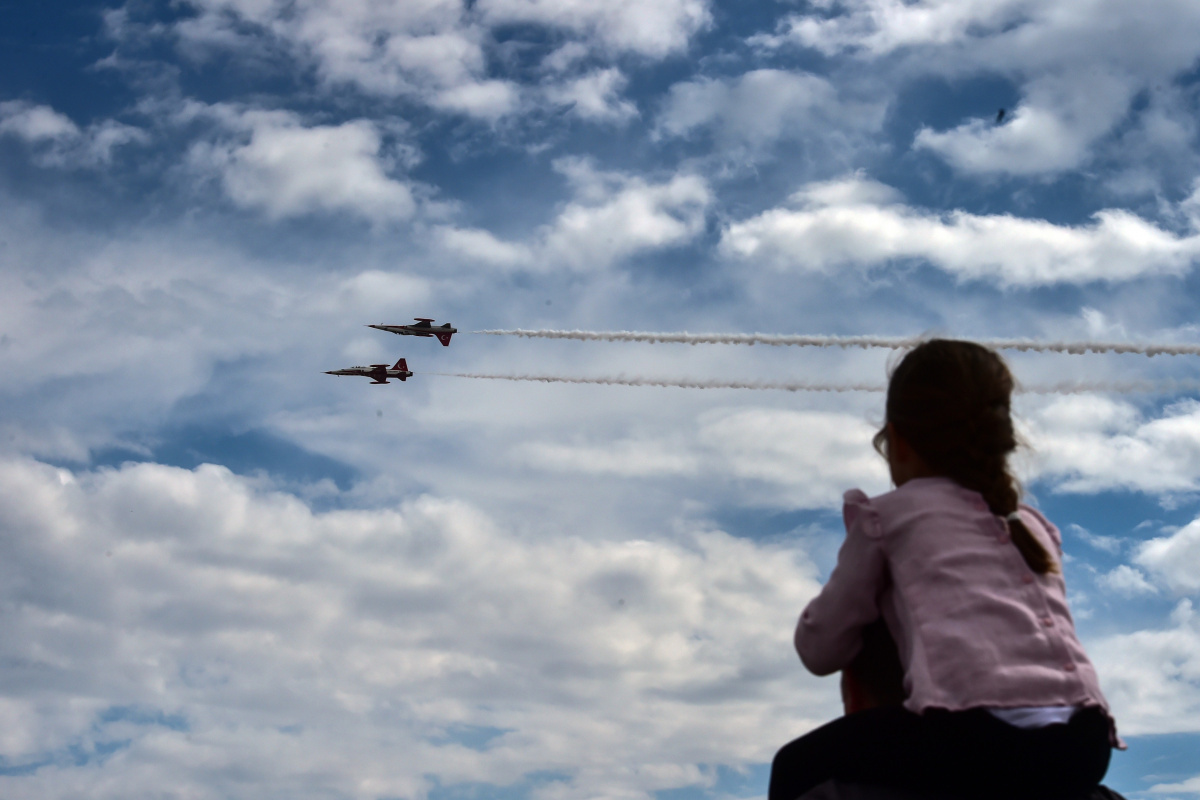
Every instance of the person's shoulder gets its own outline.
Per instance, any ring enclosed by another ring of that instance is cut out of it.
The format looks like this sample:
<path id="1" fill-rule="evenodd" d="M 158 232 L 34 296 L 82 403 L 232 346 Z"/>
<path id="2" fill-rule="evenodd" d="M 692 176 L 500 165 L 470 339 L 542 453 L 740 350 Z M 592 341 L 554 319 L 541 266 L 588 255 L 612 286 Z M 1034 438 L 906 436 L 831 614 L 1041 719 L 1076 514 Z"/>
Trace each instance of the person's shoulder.
<path id="1" fill-rule="evenodd" d="M 965 800 L 965 795 L 950 795 L 887 787 L 875 785 L 851 783 L 831 780 L 819 785 L 800 796 L 797 800 Z M 1105 786 L 1101 785 L 1082 795 L 1065 796 L 1060 800 L 1126 800 L 1121 795 Z M 969 797 L 978 797 L 979 794 L 972 792 Z"/>
<path id="2" fill-rule="evenodd" d="M 881 529 L 878 510 L 875 508 L 873 499 L 869 497 L 861 489 L 855 488 L 845 492 L 843 496 L 843 518 L 847 531 L 858 528 L 872 538 L 876 538 L 880 535 Z"/>
<path id="3" fill-rule="evenodd" d="M 896 526 L 898 522 L 910 518 L 912 513 L 928 506 L 931 499 L 929 495 L 931 488 L 936 495 L 937 487 L 915 486 L 916 481 L 910 481 L 902 486 L 879 495 L 869 496 L 858 487 L 844 493 L 843 516 L 848 530 L 857 526 L 870 537 L 877 538 Z"/>
<path id="4" fill-rule="evenodd" d="M 1031 518 L 1044 530 L 1056 546 L 1060 549 L 1062 548 L 1062 538 L 1061 533 L 1057 526 L 1052 522 L 1038 509 L 1025 503 L 1021 503 L 1019 509 L 1022 514 L 1022 519 L 1027 525 Z"/>
<path id="5" fill-rule="evenodd" d="M 979 495 L 965 489 L 950 478 L 938 477 L 913 478 L 897 488 L 869 499 L 870 504 L 882 514 L 892 516 L 904 513 L 914 509 L 927 509 L 966 504 Z"/>

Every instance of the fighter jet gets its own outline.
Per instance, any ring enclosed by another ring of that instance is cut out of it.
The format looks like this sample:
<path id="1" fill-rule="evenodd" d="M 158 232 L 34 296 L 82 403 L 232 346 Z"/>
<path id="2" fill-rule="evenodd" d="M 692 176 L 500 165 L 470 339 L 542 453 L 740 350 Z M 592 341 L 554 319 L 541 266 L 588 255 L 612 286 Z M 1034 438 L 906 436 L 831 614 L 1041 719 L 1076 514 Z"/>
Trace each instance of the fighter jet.
<path id="1" fill-rule="evenodd" d="M 360 376 L 372 378 L 372 384 L 389 384 L 389 378 L 397 378 L 404 381 L 414 373 L 408 369 L 405 358 L 401 358 L 390 368 L 385 364 L 375 364 L 367 366 L 356 366 L 340 370 L 328 371 L 324 374 L 343 376 Z"/>
<path id="2" fill-rule="evenodd" d="M 368 327 L 390 332 L 400 335 L 411 335 L 425 337 L 436 337 L 443 346 L 448 346 L 452 335 L 457 332 L 456 328 L 451 327 L 449 323 L 438 326 L 432 326 L 433 319 L 415 318 L 416 324 L 410 325 L 368 325 Z"/>

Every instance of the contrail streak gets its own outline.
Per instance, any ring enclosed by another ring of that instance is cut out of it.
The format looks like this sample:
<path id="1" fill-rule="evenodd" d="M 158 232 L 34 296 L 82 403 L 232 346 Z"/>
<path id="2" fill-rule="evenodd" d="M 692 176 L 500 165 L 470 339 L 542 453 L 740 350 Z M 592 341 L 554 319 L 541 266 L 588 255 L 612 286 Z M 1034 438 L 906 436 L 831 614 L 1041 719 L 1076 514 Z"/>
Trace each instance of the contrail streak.
<path id="1" fill-rule="evenodd" d="M 659 387 L 668 388 L 766 390 L 798 392 L 883 392 L 887 387 L 881 383 L 851 383 L 796 381 L 742 381 L 707 379 L 683 379 L 620 375 L 614 376 L 582 377 L 550 374 L 509 374 L 424 372 L 420 374 L 476 379 L 528 382 Z M 1200 381 L 1152 380 L 1131 381 L 1087 381 L 1019 386 L 1016 392 L 1030 394 L 1134 393 L 1165 394 L 1200 390 Z"/>
<path id="2" fill-rule="evenodd" d="M 697 389 L 728 389 L 773 390 L 796 392 L 883 392 L 886 386 L 880 384 L 828 383 L 801 381 L 786 382 L 768 381 L 737 381 L 709 379 L 678 379 L 620 375 L 616 376 L 582 377 L 546 374 L 496 374 L 474 373 L 444 373 L 434 372 L 426 374 L 475 379 L 552 383 L 587 384 L 623 386 L 640 386 Z"/>
<path id="3" fill-rule="evenodd" d="M 820 347 L 904 349 L 916 346 L 930 337 L 839 336 L 827 335 L 723 334 L 718 333 L 656 332 L 623 331 L 539 330 L 513 329 L 474 331 L 479 334 L 530 338 L 567 339 L 587 341 L 625 341 L 651 343 L 715 344 Z M 1150 356 L 1163 355 L 1200 355 L 1200 344 L 1163 344 L 1095 341 L 1075 341 L 1045 342 L 1028 339 L 991 339 L 977 341 L 994 349 L 1075 354 L 1092 353 L 1124 353 Z"/>

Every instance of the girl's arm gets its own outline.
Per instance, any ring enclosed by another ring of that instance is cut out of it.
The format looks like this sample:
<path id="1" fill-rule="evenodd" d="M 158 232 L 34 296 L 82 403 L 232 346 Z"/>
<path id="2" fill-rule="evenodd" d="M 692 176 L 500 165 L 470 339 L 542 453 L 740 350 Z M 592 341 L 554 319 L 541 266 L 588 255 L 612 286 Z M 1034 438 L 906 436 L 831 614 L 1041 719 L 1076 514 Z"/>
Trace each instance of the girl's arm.
<path id="1" fill-rule="evenodd" d="M 851 663 L 862 647 L 861 628 L 880 617 L 876 599 L 885 582 L 886 561 L 881 544 L 881 529 L 877 513 L 864 493 L 853 490 L 846 493 L 844 511 L 847 536 L 839 552 L 837 564 L 821 592 L 808 604 L 800 618 L 795 635 L 795 646 L 802 661 L 813 674 L 826 675 L 842 669 Z"/>
<path id="2" fill-rule="evenodd" d="M 841 693 L 846 714 L 878 707 L 901 706 L 906 698 L 903 682 L 904 675 L 897 648 L 884 620 L 879 618 L 862 629 L 863 646 L 853 661 L 842 670 Z"/>

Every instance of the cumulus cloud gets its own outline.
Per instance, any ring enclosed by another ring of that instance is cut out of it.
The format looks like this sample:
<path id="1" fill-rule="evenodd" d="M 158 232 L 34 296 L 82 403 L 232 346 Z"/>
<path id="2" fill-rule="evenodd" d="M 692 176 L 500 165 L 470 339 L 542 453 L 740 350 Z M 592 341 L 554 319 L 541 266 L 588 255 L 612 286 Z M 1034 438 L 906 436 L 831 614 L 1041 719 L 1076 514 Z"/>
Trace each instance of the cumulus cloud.
<path id="1" fill-rule="evenodd" d="M 1073 536 L 1080 539 L 1091 547 L 1112 554 L 1118 554 L 1124 545 L 1125 540 L 1118 537 L 1095 534 L 1079 525 L 1071 522 L 1065 528 Z"/>
<path id="2" fill-rule="evenodd" d="M 480 229 L 443 227 L 437 230 L 436 237 L 440 246 L 447 251 L 469 262 L 504 268 L 514 268 L 528 266 L 532 261 L 532 249 L 524 244 L 507 242 L 499 239 L 488 231 Z"/>
<path id="3" fill-rule="evenodd" d="M 1171 615 L 1171 627 L 1139 631 L 1107 637 L 1089 645 L 1089 654 L 1096 665 L 1106 697 L 1110 703 L 1122 734 L 1127 736 L 1200 731 L 1200 621 L 1190 600 L 1181 600 Z"/>
<path id="4" fill-rule="evenodd" d="M 502 241 L 485 230 L 444 227 L 436 234 L 443 248 L 467 260 L 498 267 L 520 267 L 544 271 L 586 271 L 606 268 L 638 254 L 688 244 L 704 233 L 707 211 L 714 199 L 706 181 L 698 175 L 683 172 L 657 183 L 636 175 L 598 170 L 589 159 L 565 158 L 555 161 L 555 169 L 564 175 L 574 194 L 551 223 L 541 227 L 527 243 Z"/>
<path id="5" fill-rule="evenodd" d="M 68 117 L 48 106 L 29 103 L 25 101 L 0 102 L 0 136 L 7 135 L 20 139 L 33 147 L 39 163 L 45 166 L 72 167 L 96 167 L 110 163 L 117 148 L 134 143 L 145 143 L 150 139 L 144 130 L 110 119 L 95 122 L 83 129 Z"/>
<path id="6" fill-rule="evenodd" d="M 1200 776 L 1196 776 L 1180 782 L 1174 783 L 1158 783 L 1151 786 L 1147 791 L 1147 793 L 1159 795 L 1164 794 L 1172 795 L 1179 793 L 1196 795 L 1200 795 Z"/>
<path id="7" fill-rule="evenodd" d="M 844 137 L 859 131 L 873 130 L 882 123 L 883 105 L 845 99 L 828 79 L 812 74 L 760 68 L 729 79 L 702 78 L 678 83 L 671 87 L 657 120 L 656 131 L 659 136 L 686 137 L 699 130 L 712 130 L 722 151 L 738 147 L 753 155 L 781 139 L 798 139 L 835 130 Z"/>
<path id="8" fill-rule="evenodd" d="M 700 460 L 684 446 L 671 446 L 667 443 L 641 440 L 623 440 L 598 444 L 572 444 L 557 442 L 531 442 L 518 445 L 516 451 L 517 457 L 539 468 L 557 471 L 571 471 L 592 474 L 610 474 L 633 478 L 640 477 L 660 477 L 697 474 Z"/>
<path id="9" fill-rule="evenodd" d="M 1119 489 L 1159 493 L 1193 492 L 1200 488 L 1200 403 L 1188 400 L 1167 407 L 1161 416 L 1148 418 L 1129 402 L 1097 395 L 1058 397 L 1024 420 L 1040 477 L 1050 481 L 1058 491 L 1091 493 Z"/>
<path id="10" fill-rule="evenodd" d="M 826 2 L 814 3 L 814 14 L 792 14 L 783 20 L 776 35 L 760 35 L 756 40 L 761 44 L 775 46 L 791 40 L 831 56 L 844 51 L 860 52 L 872 56 L 884 55 L 901 48 L 935 44 L 951 44 L 965 39 L 971 29 L 980 33 L 994 33 L 1003 26 L 1017 21 L 1024 12 L 1033 5 L 1026 0 L 969 0 L 962 2 L 939 0 L 908 5 L 900 0 L 852 0 L 841 5 L 844 10 L 841 14 L 826 14 L 833 4 Z"/>
<path id="11" fill-rule="evenodd" d="M 841 413 L 750 408 L 712 411 L 699 416 L 695 432 L 682 440 L 631 439 L 601 442 L 535 442 L 518 447 L 523 459 L 543 469 L 636 477 L 708 477 L 737 482 L 740 502 L 750 501 L 794 508 L 836 508 L 845 489 L 858 485 L 874 494 L 887 489 L 886 465 L 869 443 L 874 431 L 861 417 Z"/>
<path id="12" fill-rule="evenodd" d="M 569 108 L 574 115 L 586 120 L 616 122 L 626 121 L 638 115 L 637 107 L 631 102 L 619 97 L 628 80 L 616 67 L 595 71 L 559 84 L 550 85 L 545 89 L 546 96 L 551 103 Z"/>
<path id="13" fill-rule="evenodd" d="M 1092 156 L 1091 145 L 1111 129 L 1127 110 L 1135 88 L 1130 81 L 1109 75 L 1089 75 L 1089 79 L 1098 84 L 1093 91 L 1080 91 L 1085 79 L 1046 79 L 1029 84 L 1026 97 L 1001 126 L 989 120 L 973 119 L 944 132 L 925 127 L 918 131 L 913 143 L 914 148 L 934 152 L 958 169 L 968 173 L 1005 173 L 1013 175 L 1038 175 L 1077 168 Z"/>
<path id="14" fill-rule="evenodd" d="M 399 268 L 395 260 L 356 256 L 348 263 L 340 256 L 317 271 L 308 260 L 285 256 L 251 255 L 213 237 L 145 227 L 123 238 L 51 225 L 21 205 L 9 204 L 0 214 L 0 371 L 9 376 L 0 390 L 0 452 L 20 452 L 87 463 L 90 449 L 109 447 L 128 437 L 144 443 L 182 401 L 211 390 L 217 393 L 203 405 L 236 404 L 259 424 L 261 405 L 296 396 L 311 404 L 323 388 L 319 371 L 348 365 L 340 355 L 347 340 L 364 332 L 363 323 L 396 321 L 396 310 L 406 304 L 426 305 L 437 292 L 430 274 Z M 255 365 L 231 383 L 214 390 L 215 375 L 232 364 Z M 369 358 L 391 355 L 389 336 L 372 332 L 375 348 Z"/>
<path id="15" fill-rule="evenodd" d="M 3 644 L 7 674 L 0 704 L 7 766 L 0 782 L 5 797 L 44 797 L 121 797 L 150 793 L 164 786 L 199 797 L 262 797 L 263 788 L 292 798 L 420 796 L 435 785 L 510 785 L 527 778 L 556 796 L 652 798 L 656 791 L 708 783 L 711 765 L 763 764 L 776 745 L 835 711 L 835 691 L 802 674 L 788 641 L 796 612 L 817 589 L 814 567 L 799 550 L 762 546 L 715 532 L 695 531 L 668 541 L 629 540 L 590 542 L 568 536 L 534 542 L 501 528 L 468 505 L 426 496 L 392 509 L 316 513 L 292 496 L 269 491 L 210 464 L 191 471 L 148 464 L 76 474 L 28 461 L 0 462 L 0 541 L 5 553 L 0 591 L 9 618 Z"/>
<path id="16" fill-rule="evenodd" d="M 711 17 L 706 0 L 662 0 L 648 4 L 637 0 L 481 0 L 476 6 L 485 20 L 494 25 L 518 23 L 541 25 L 573 34 L 592 44 L 593 49 L 632 53 L 651 58 L 661 58 L 684 49 L 692 36 L 710 24 Z"/>
<path id="17" fill-rule="evenodd" d="M 544 233 L 544 258 L 548 261 L 576 267 L 611 263 L 640 251 L 680 245 L 693 240 L 704 231 L 706 212 L 713 199 L 705 180 L 698 175 L 679 174 L 662 183 L 651 183 L 640 177 L 597 171 L 587 160 L 563 159 L 555 165 L 575 187 L 578 199 L 568 204 Z"/>
<path id="18" fill-rule="evenodd" d="M 298 115 L 290 112 L 217 108 L 212 111 L 237 137 L 194 144 L 188 157 L 193 168 L 217 174 L 228 198 L 241 207 L 259 210 L 274 220 L 322 212 L 349 213 L 379 224 L 411 218 L 417 207 L 410 184 L 389 176 L 390 162 L 383 150 L 383 140 L 379 127 L 367 120 L 354 120 L 335 125 L 305 125 Z"/>
<path id="19" fill-rule="evenodd" d="M 1149 275 L 1178 275 L 1187 271 L 1200 252 L 1200 234 L 1176 235 L 1122 209 L 1098 211 L 1089 225 L 1069 226 L 1004 214 L 982 215 L 959 211 L 940 213 L 907 205 L 895 190 L 858 174 L 830 181 L 811 184 L 792 195 L 788 206 L 770 209 L 752 218 L 726 225 L 719 245 L 724 255 L 783 271 L 825 272 L 844 266 L 861 268 L 898 260 L 924 260 L 961 279 L 990 280 L 1005 286 L 1034 286 L 1066 282 L 1121 281 Z"/>
<path id="20" fill-rule="evenodd" d="M 1154 574 L 1172 591 L 1183 593 L 1200 593 L 1200 519 L 1194 521 L 1168 536 L 1151 539 L 1140 546 L 1134 561 Z"/>
<path id="21" fill-rule="evenodd" d="M 773 34 L 756 37 L 756 43 L 770 48 L 793 43 L 831 56 L 841 54 L 857 60 L 901 65 L 897 71 L 906 76 L 934 74 L 953 79 L 996 73 L 1019 84 L 1022 96 L 1008 123 L 998 127 L 979 119 L 966 121 L 945 131 L 923 129 L 914 144 L 937 153 L 964 173 L 1052 174 L 1077 167 L 1091 159 L 1096 144 L 1125 118 L 1136 95 L 1189 70 L 1200 55 L 1200 47 L 1188 34 L 1200 21 L 1196 4 L 1181 0 L 1159 3 L 1148 13 L 1114 0 L 1083 4 L 1036 3 L 1025 0 L 934 0 L 914 4 L 899 0 L 853 0 L 838 6 L 841 13 L 829 14 L 829 4 L 816 4 L 811 12 L 789 15 Z"/>
<path id="22" fill-rule="evenodd" d="M 631 103 L 616 98 L 623 82 L 616 68 L 603 68 L 579 75 L 569 75 L 541 91 L 527 91 L 518 81 L 494 74 L 506 62 L 494 39 L 495 28 L 530 25 L 549 30 L 549 36 L 566 40 L 545 61 L 546 68 L 566 74 L 591 53 L 604 62 L 628 53 L 657 60 L 685 49 L 691 37 L 711 22 L 706 0 L 665 0 L 651 4 L 621 0 L 590 0 L 586 2 L 542 2 L 538 0 L 492 0 L 471 4 L 456 0 L 432 0 L 420 3 L 317 0 L 293 5 L 265 4 L 251 0 L 193 0 L 189 4 L 196 13 L 169 26 L 185 52 L 202 59 L 212 50 L 234 51 L 251 60 L 286 56 L 313 64 L 326 86 L 349 85 L 369 94 L 413 99 L 440 110 L 494 122 L 536 102 L 570 106 L 578 117 L 594 121 L 620 121 L 636 115 Z M 108 27 L 119 37 L 132 35 L 126 14 L 113 13 Z"/>
<path id="23" fill-rule="evenodd" d="M 189 4 L 196 15 L 174 22 L 171 28 L 185 50 L 198 56 L 214 49 L 233 51 L 253 60 L 275 55 L 270 49 L 314 65 L 326 86 L 348 85 L 373 95 L 410 97 L 438 108 L 491 121 L 516 110 L 520 96 L 514 83 L 487 75 L 486 30 L 472 19 L 461 0 L 386 3 L 321 0 L 292 5 L 266 4 L 249 0 L 195 0 Z M 119 33 L 121 26 L 110 23 Z"/>
<path id="24" fill-rule="evenodd" d="M 1096 583 L 1112 592 L 1126 597 L 1142 595 L 1149 595 L 1157 593 L 1157 589 L 1147 580 L 1144 574 L 1128 565 L 1120 565 L 1109 572 L 1099 576 Z"/>

